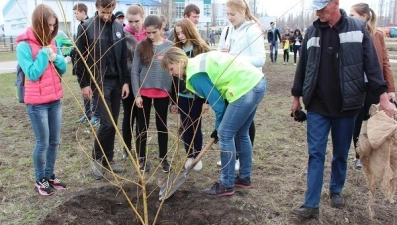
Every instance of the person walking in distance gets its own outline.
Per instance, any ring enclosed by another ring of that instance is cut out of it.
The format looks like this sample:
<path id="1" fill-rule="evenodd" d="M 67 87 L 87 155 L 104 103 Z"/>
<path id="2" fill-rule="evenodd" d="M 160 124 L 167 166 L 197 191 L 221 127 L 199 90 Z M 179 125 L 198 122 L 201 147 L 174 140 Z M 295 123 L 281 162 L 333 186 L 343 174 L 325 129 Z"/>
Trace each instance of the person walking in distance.
<path id="1" fill-rule="evenodd" d="M 55 189 L 66 189 L 67 185 L 59 180 L 54 174 L 55 164 L 61 138 L 62 116 L 62 104 L 60 99 L 63 97 L 63 93 L 61 81 L 61 75 L 66 72 L 66 64 L 59 48 L 58 50 L 54 39 L 57 33 L 59 25 L 58 17 L 52 8 L 44 4 L 37 5 L 32 14 L 31 27 L 28 27 L 25 32 L 18 36 L 16 40 L 17 44 L 16 53 L 18 63 L 26 76 L 24 101 L 30 120 L 36 143 L 33 152 L 33 161 L 35 180 L 35 187 L 40 195 L 52 195 Z"/>
<path id="2" fill-rule="evenodd" d="M 283 51 L 283 60 L 284 58 L 283 65 L 288 64 L 289 60 L 290 44 L 292 37 L 292 36 L 289 29 L 286 29 L 284 34 L 283 34 L 281 39 Z"/>
<path id="3" fill-rule="evenodd" d="M 297 60 L 297 56 L 300 57 L 301 48 L 301 44 L 303 40 L 303 37 L 300 30 L 298 29 L 297 28 L 294 32 L 292 39 L 293 46 L 294 58 L 294 65 L 296 65 Z"/>
<path id="4" fill-rule="evenodd" d="M 300 100 L 301 96 L 307 112 L 307 133 L 308 151 L 307 188 L 304 202 L 302 206 L 292 211 L 294 215 L 304 218 L 319 218 L 319 208 L 323 186 L 324 168 L 328 136 L 331 132 L 332 144 L 332 160 L 330 181 L 328 188 L 331 207 L 342 208 L 346 204 L 342 193 L 346 179 L 348 155 L 352 139 L 355 120 L 364 103 L 366 90 L 371 92 L 380 97 L 380 110 L 384 110 L 388 116 L 392 117 L 394 112 L 393 106 L 389 101 L 387 93 L 387 86 L 383 79 L 382 72 L 371 37 L 362 21 L 348 17 L 345 11 L 339 8 L 339 0 L 314 0 L 311 6 L 316 12 L 318 19 L 308 28 L 302 43 L 301 54 L 296 70 L 294 82 L 291 91 L 293 98 L 291 110 L 294 115 L 301 107 Z M 364 72 L 368 81 L 366 85 Z"/>
<path id="5" fill-rule="evenodd" d="M 271 62 L 277 62 L 278 48 L 278 40 L 281 40 L 281 36 L 279 31 L 275 26 L 274 22 L 271 22 L 270 24 L 270 28 L 268 29 L 267 36 L 268 41 L 270 49 L 270 54 Z"/>
<path id="6" fill-rule="evenodd" d="M 116 173 L 121 173 L 124 169 L 114 161 L 114 156 L 115 128 L 113 125 L 112 120 L 117 124 L 120 108 L 120 100 L 128 97 L 129 93 L 130 78 L 127 65 L 127 50 L 126 41 L 124 37 L 123 26 L 112 13 L 115 8 L 116 0 L 96 0 L 95 4 L 97 11 L 94 17 L 84 21 L 84 23 L 79 26 L 76 44 L 79 51 L 83 53 L 83 58 L 77 60 L 76 73 L 78 77 L 83 97 L 88 99 L 93 96 L 98 99 L 98 105 L 97 110 L 100 116 L 101 122 L 97 132 L 92 153 L 92 157 L 91 168 L 94 179 L 101 179 L 103 175 L 103 169 L 104 167 Z M 103 94 L 103 99 L 98 91 L 92 91 L 95 86 L 95 81 Z M 88 65 L 87 69 L 84 64 L 83 59 Z M 91 70 L 93 78 L 88 71 L 88 68 Z M 110 114 L 106 109 L 109 108 Z"/>

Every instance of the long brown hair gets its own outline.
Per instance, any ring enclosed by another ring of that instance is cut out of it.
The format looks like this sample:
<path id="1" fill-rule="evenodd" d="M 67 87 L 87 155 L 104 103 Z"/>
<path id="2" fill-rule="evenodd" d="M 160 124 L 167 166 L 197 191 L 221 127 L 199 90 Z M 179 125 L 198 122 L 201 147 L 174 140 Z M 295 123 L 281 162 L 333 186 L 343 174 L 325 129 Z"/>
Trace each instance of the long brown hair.
<path id="1" fill-rule="evenodd" d="M 361 16 L 367 15 L 366 23 L 366 27 L 371 35 L 374 35 L 376 31 L 376 20 L 377 18 L 375 12 L 371 9 L 367 3 L 358 3 L 352 6 L 352 8 Z"/>
<path id="2" fill-rule="evenodd" d="M 33 12 L 32 17 L 32 26 L 36 40 L 43 46 L 48 46 L 57 34 L 58 32 L 58 24 L 59 26 L 58 18 L 56 14 L 52 8 L 47 5 L 43 4 L 39 4 L 35 9 Z M 55 18 L 56 22 L 54 26 L 54 30 L 52 32 L 50 29 L 48 23 L 48 19 L 52 17 Z"/>
<path id="3" fill-rule="evenodd" d="M 140 55 L 141 61 L 143 66 L 149 66 L 152 59 L 154 55 L 153 44 L 153 42 L 147 37 L 138 43 L 138 52 Z M 156 29 L 159 29 L 159 32 L 161 32 L 162 25 L 162 21 L 160 17 L 155 15 L 149 15 L 145 18 L 144 25 L 145 29 L 147 27 L 152 26 Z"/>
<path id="4" fill-rule="evenodd" d="M 175 24 L 175 28 L 179 26 L 182 30 L 183 33 L 188 41 L 190 41 L 193 46 L 193 55 L 195 56 L 202 53 L 210 51 L 210 48 L 206 42 L 202 39 L 195 26 L 193 22 L 186 18 L 185 18 Z M 174 42 L 176 47 L 181 48 L 182 48 L 184 44 L 180 41 L 176 33 L 176 29 L 175 29 L 174 30 Z"/>

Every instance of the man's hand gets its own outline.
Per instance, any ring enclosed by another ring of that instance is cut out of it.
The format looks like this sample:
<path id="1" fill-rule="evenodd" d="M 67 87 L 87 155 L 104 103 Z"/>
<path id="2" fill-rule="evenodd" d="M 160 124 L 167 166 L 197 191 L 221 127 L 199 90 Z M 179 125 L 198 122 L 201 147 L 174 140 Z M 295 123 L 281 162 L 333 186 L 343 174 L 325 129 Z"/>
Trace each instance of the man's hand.
<path id="1" fill-rule="evenodd" d="M 295 113 L 294 112 L 301 109 L 302 108 L 300 102 L 300 97 L 298 96 L 294 96 L 291 109 L 291 113 Z"/>
<path id="2" fill-rule="evenodd" d="M 387 93 L 388 97 L 391 102 L 393 102 L 397 99 L 396 98 L 395 92 L 391 92 Z"/>
<path id="3" fill-rule="evenodd" d="M 81 89 L 82 94 L 85 99 L 91 99 L 91 98 L 93 94 L 92 90 L 90 86 L 87 86 Z"/>
<path id="4" fill-rule="evenodd" d="M 125 83 L 122 88 L 122 99 L 126 99 L 128 96 L 130 92 L 129 87 L 130 86 L 126 83 Z"/>
<path id="5" fill-rule="evenodd" d="M 215 129 L 211 134 L 211 136 L 210 137 L 215 139 L 214 144 L 218 143 L 219 139 L 218 138 L 217 130 Z"/>
<path id="6" fill-rule="evenodd" d="M 392 103 L 389 100 L 387 93 L 386 92 L 380 95 L 380 101 L 379 110 L 383 110 L 389 117 L 393 118 L 394 112 L 394 107 Z"/>
<path id="7" fill-rule="evenodd" d="M 143 108 L 143 101 L 142 97 L 136 97 L 135 99 L 135 103 L 138 108 Z"/>

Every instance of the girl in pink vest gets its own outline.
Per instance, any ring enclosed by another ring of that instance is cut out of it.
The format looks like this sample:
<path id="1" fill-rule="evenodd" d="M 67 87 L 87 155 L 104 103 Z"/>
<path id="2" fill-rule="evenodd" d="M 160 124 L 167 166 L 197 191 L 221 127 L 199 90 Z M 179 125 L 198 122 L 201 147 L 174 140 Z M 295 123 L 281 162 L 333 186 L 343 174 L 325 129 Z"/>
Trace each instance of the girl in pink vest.
<path id="1" fill-rule="evenodd" d="M 59 30 L 58 18 L 53 9 L 46 5 L 42 4 L 37 6 L 32 15 L 32 25 L 23 33 L 17 37 L 17 46 L 16 50 L 18 62 L 26 76 L 24 101 L 27 107 L 27 111 L 30 119 L 36 142 L 33 154 L 33 159 L 35 178 L 35 187 L 41 195 L 52 195 L 55 189 L 66 189 L 66 185 L 57 178 L 54 173 L 55 162 L 59 146 L 62 120 L 62 106 L 60 100 L 63 96 L 61 81 L 60 76 L 66 72 L 66 65 L 62 54 L 56 45 L 54 38 Z"/>

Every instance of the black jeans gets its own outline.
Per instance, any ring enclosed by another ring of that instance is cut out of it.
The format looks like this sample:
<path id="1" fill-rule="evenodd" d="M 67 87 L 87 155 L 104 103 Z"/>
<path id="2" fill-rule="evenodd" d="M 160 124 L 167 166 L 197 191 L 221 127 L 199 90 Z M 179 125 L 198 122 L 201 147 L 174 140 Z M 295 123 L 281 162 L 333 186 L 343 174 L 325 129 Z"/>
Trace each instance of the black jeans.
<path id="1" fill-rule="evenodd" d="M 122 100 L 123 109 L 124 111 L 123 115 L 122 128 L 122 133 L 123 139 L 126 144 L 127 148 L 129 148 L 125 150 L 131 150 L 131 146 L 132 138 L 134 123 L 136 119 L 137 115 L 137 111 L 138 109 L 135 104 L 135 100 L 134 96 L 132 92 L 131 85 L 130 87 L 130 91 L 131 91 L 128 97 L 127 98 Z M 137 134 L 137 127 L 135 130 Z"/>
<path id="2" fill-rule="evenodd" d="M 298 53 L 299 55 L 300 57 L 300 54 L 301 50 L 300 52 L 301 45 L 294 45 L 294 63 L 296 63 L 297 55 Z"/>
<path id="3" fill-rule="evenodd" d="M 284 56 L 283 54 L 284 62 L 288 62 L 289 60 L 289 49 L 285 49 L 283 50 L 284 52 Z"/>
<path id="4" fill-rule="evenodd" d="M 146 149 L 147 131 L 149 127 L 150 111 L 151 111 L 152 101 L 155 109 L 156 126 L 158 133 L 159 157 L 161 159 L 166 157 L 168 145 L 168 136 L 167 119 L 169 99 L 168 97 L 162 98 L 150 98 L 142 96 L 143 102 L 143 108 L 138 108 L 137 113 L 138 135 L 137 133 L 136 149 L 139 153 L 139 157 L 146 157 Z"/>
<path id="5" fill-rule="evenodd" d="M 118 115 L 119 117 L 121 95 L 122 89 L 122 85 L 118 79 L 109 79 L 105 78 L 102 85 L 102 90 L 104 97 L 105 101 L 104 102 L 100 96 L 98 91 L 94 91 L 94 97 L 98 99 L 98 104 L 97 111 L 100 117 L 100 125 L 97 131 L 97 138 L 94 142 L 94 146 L 92 155 L 93 159 L 98 159 L 102 157 L 104 152 L 109 161 L 113 161 L 114 152 L 115 128 L 110 120 L 113 119 L 117 126 Z M 106 104 L 109 108 L 111 115 L 109 115 L 106 109 Z M 104 149 L 102 153 L 101 147 Z"/>
<path id="6" fill-rule="evenodd" d="M 181 118 L 182 126 L 184 130 L 182 135 L 185 148 L 188 157 L 193 157 L 194 159 L 198 155 L 202 148 L 203 138 L 201 127 L 201 118 L 202 107 L 205 100 L 201 98 L 195 97 L 197 98 L 190 98 L 179 96 L 178 102 L 180 118 Z"/>

